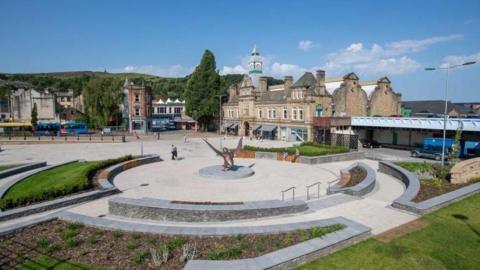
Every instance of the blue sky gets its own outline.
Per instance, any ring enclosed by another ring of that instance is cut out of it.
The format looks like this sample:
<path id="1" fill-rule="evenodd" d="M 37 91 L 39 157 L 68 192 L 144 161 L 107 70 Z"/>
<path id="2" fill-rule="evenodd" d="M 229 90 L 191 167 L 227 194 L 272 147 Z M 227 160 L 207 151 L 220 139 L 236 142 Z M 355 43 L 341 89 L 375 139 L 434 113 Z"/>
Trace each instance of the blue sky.
<path id="1" fill-rule="evenodd" d="M 402 93 L 404 100 L 427 99 L 443 99 L 444 72 L 425 72 L 423 68 L 480 59 L 480 1 L 372 1 L 180 1 L 100 1 L 0 0 L 0 72 L 39 72 L 107 69 L 111 72 L 133 71 L 171 77 L 187 75 L 198 62 L 204 50 L 209 48 L 215 55 L 220 73 L 243 72 L 251 49 L 256 43 L 265 61 L 265 73 L 277 77 L 293 74 L 296 79 L 304 72 L 321 68 L 327 70 L 327 77 L 340 76 L 354 70 L 363 80 L 377 79 L 386 74 L 392 80 L 394 89 Z M 456 101 L 480 101 L 480 63 L 451 71 L 449 98 Z"/>

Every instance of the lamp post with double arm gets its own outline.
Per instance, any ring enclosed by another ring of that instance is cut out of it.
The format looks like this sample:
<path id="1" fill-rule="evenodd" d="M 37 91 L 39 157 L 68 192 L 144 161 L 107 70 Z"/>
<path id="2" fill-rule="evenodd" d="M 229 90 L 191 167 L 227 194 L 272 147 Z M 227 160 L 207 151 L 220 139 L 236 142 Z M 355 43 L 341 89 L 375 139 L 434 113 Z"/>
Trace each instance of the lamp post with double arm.
<path id="1" fill-rule="evenodd" d="M 466 62 L 462 64 L 453 65 L 449 65 L 445 67 L 433 67 L 425 68 L 426 71 L 445 70 L 446 70 L 445 91 L 444 95 L 445 103 L 444 107 L 443 132 L 442 152 L 441 159 L 441 165 L 443 168 L 445 164 L 445 160 L 446 132 L 447 119 L 448 107 L 447 109 L 448 103 L 447 97 L 448 91 L 448 85 L 449 73 L 450 69 L 456 68 L 469 65 L 475 64 L 477 62 L 471 61 L 470 62 Z"/>

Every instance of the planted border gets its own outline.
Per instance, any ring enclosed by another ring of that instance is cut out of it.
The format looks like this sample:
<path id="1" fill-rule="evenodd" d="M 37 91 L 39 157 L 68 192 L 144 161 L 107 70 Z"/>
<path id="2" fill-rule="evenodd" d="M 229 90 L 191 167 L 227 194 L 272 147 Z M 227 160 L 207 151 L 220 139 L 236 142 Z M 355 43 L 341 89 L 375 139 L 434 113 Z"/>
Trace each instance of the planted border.
<path id="1" fill-rule="evenodd" d="M 119 192 L 117 188 L 110 183 L 116 175 L 125 170 L 138 166 L 148 164 L 153 162 L 162 161 L 158 155 L 153 155 L 151 156 L 145 156 L 111 166 L 105 169 L 106 173 L 106 179 L 97 179 L 102 188 L 88 192 L 84 192 L 41 203 L 35 204 L 28 206 L 14 209 L 3 212 L 0 211 L 0 221 L 2 221 L 41 212 L 50 210 L 74 204 L 93 200 Z"/>
<path id="2" fill-rule="evenodd" d="M 412 212 L 416 214 L 422 215 L 426 214 L 457 201 L 480 192 L 480 183 L 475 183 L 467 186 L 432 198 L 418 203 L 413 202 L 413 200 L 417 195 L 420 189 L 420 181 L 416 175 L 401 167 L 389 161 L 379 161 L 379 171 L 392 176 L 402 181 L 406 186 L 406 191 L 392 203 L 392 207 Z"/>
<path id="3" fill-rule="evenodd" d="M 355 167 L 359 167 L 366 171 L 366 176 L 361 182 L 354 186 L 348 187 L 343 187 L 338 183 L 328 189 L 327 192 L 328 194 L 343 193 L 354 196 L 363 196 L 367 194 L 373 190 L 375 186 L 376 180 L 376 174 L 375 170 L 371 168 L 371 167 L 364 163 L 359 162 L 353 164 L 344 170 L 350 170 Z"/>

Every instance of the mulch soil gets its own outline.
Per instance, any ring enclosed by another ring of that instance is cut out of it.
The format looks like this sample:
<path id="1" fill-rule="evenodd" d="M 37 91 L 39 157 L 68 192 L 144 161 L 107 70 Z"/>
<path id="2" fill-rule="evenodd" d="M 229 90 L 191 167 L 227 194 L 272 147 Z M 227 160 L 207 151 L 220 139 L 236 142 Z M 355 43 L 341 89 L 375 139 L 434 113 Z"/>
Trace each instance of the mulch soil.
<path id="1" fill-rule="evenodd" d="M 461 184 L 453 184 L 446 180 L 442 180 L 441 185 L 436 184 L 434 180 L 420 180 L 420 190 L 416 197 L 412 200 L 415 202 L 419 202 L 453 191 L 462 188 L 471 184 L 470 182 Z"/>
<path id="2" fill-rule="evenodd" d="M 429 226 L 429 223 L 422 219 L 417 219 L 412 221 L 394 228 L 380 234 L 375 237 L 377 239 L 382 242 L 387 243 L 388 243 L 395 239 L 405 235 L 421 229 L 425 228 Z"/>
<path id="3" fill-rule="evenodd" d="M 342 187 L 350 187 L 354 186 L 358 184 L 366 178 L 367 174 L 367 172 L 363 169 L 360 167 L 357 166 L 349 170 L 351 177 L 350 181 L 345 185 Z"/>
<path id="4" fill-rule="evenodd" d="M 219 259 L 251 258 L 319 236 L 312 234 L 312 230 L 301 230 L 288 233 L 226 236 L 177 236 L 104 230 L 73 223 L 56 220 L 19 230 L 0 239 L 0 269 L 11 269 L 27 260 L 46 255 L 57 259 L 83 263 L 93 266 L 99 266 L 108 269 L 182 269 L 186 262 L 181 260 L 184 245 L 188 244 L 196 246 L 195 259 L 212 259 L 212 255 Z M 158 249 L 162 244 L 175 243 L 171 246 L 169 260 L 160 266 L 154 266 L 150 254 L 150 248 Z M 340 225 L 324 228 L 323 234 L 341 229 Z"/>

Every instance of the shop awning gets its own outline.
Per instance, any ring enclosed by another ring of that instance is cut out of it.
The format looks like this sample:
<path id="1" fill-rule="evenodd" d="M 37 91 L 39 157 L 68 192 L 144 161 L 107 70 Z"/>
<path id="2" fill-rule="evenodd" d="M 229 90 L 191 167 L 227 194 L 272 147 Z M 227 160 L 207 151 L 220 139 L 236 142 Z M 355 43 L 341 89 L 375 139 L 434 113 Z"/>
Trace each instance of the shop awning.
<path id="1" fill-rule="evenodd" d="M 270 132 L 274 131 L 277 127 L 278 126 L 268 125 L 262 125 L 261 130 L 263 132 Z"/>
<path id="2" fill-rule="evenodd" d="M 256 131 L 262 127 L 262 125 L 253 125 L 252 130 L 252 131 Z"/>

